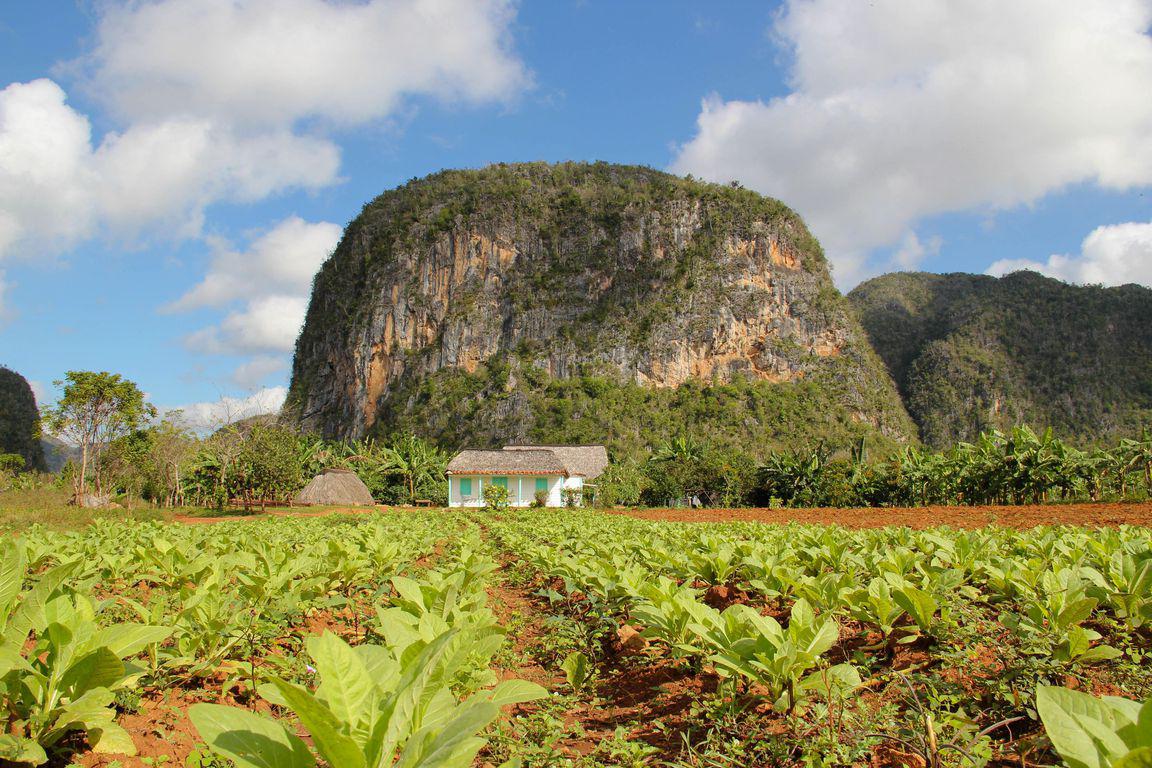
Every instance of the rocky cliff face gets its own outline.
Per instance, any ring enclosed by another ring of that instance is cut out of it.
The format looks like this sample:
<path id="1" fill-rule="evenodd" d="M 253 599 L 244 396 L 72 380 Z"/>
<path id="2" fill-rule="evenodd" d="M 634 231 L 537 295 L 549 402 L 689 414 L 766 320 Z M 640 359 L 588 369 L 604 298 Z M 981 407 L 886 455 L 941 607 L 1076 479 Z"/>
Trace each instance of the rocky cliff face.
<path id="1" fill-rule="evenodd" d="M 449 442 L 483 442 L 555 436 L 536 412 L 549 405 L 534 397 L 556 382 L 592 376 L 607 386 L 673 392 L 687 386 L 787 387 L 803 382 L 839 390 L 835 417 L 846 431 L 871 430 L 899 440 L 910 426 L 892 386 L 831 282 L 820 248 L 797 215 L 778 202 L 744 190 L 697 183 L 643 168 L 576 164 L 530 164 L 441 173 L 381 195 L 349 226 L 336 252 L 317 277 L 306 323 L 297 348 L 287 412 L 306 427 L 331 437 L 354 437 L 385 428 L 443 423 L 445 406 L 475 425 L 431 430 Z M 460 392 L 453 399 L 428 390 L 434 381 Z M 437 411 L 416 419 L 434 402 Z"/>
<path id="2" fill-rule="evenodd" d="M 5 367 L 0 367 L 0 454 L 18 454 L 24 458 L 26 467 L 39 470 L 46 469 L 44 456 L 39 437 L 39 415 L 34 395 L 27 381 L 19 374 Z"/>
<path id="3" fill-rule="evenodd" d="M 937 448 L 976 438 L 981 431 L 1026 423 L 1038 428 L 1052 427 L 1060 436 L 1084 443 L 1133 435 L 1152 420 L 1152 290 L 1134 285 L 1111 288 L 1069 285 L 1031 272 L 1019 272 L 1002 278 L 965 274 L 894 273 L 860 284 L 848 295 L 877 352 L 887 364 L 926 443 Z"/>

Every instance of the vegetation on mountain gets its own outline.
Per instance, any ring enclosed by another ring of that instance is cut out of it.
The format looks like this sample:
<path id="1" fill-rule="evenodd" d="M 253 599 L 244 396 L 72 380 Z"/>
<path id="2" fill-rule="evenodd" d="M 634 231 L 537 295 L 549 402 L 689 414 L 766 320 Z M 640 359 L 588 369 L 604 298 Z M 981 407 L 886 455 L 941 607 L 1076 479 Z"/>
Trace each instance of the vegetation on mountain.
<path id="1" fill-rule="evenodd" d="M 39 437 L 39 413 L 32 389 L 22 375 L 0 365 L 0 454 L 11 454 L 20 456 L 23 460 L 22 469 L 41 470 L 46 468 L 44 456 Z"/>
<path id="2" fill-rule="evenodd" d="M 1058 435 L 1081 445 L 1133 436 L 1152 421 L 1152 290 L 1132 284 L 1118 287 L 1074 286 L 1027 271 L 1000 278 L 965 274 L 896 273 L 862 283 L 848 296 L 876 351 L 888 367 L 926 444 L 940 448 L 975 439 L 981 432 L 1025 423 L 1041 430 L 1051 427 Z"/>
<path id="3" fill-rule="evenodd" d="M 286 414 L 305 428 L 331 438 L 383 437 L 408 430 L 448 447 L 494 445 L 507 440 L 605 440 L 620 454 L 654 449 L 672 425 L 713 433 L 762 455 L 783 439 L 852 441 L 865 434 L 895 446 L 915 431 L 888 376 L 831 280 L 820 247 L 796 214 L 780 202 L 738 187 L 702 183 L 641 167 L 574 163 L 529 163 L 439 173 L 385 193 L 364 208 L 317 276 L 304 330 L 298 342 Z"/>

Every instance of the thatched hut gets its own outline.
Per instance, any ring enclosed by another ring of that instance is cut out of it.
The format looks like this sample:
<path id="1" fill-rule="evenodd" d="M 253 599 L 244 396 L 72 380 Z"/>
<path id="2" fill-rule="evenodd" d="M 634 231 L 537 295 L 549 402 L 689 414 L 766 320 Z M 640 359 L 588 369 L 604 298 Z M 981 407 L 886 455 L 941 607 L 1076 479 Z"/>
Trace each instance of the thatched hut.
<path id="1" fill-rule="evenodd" d="M 298 504 L 358 506 L 374 506 L 375 502 L 368 488 L 358 476 L 349 469 L 325 469 L 304 487 L 293 502 Z"/>

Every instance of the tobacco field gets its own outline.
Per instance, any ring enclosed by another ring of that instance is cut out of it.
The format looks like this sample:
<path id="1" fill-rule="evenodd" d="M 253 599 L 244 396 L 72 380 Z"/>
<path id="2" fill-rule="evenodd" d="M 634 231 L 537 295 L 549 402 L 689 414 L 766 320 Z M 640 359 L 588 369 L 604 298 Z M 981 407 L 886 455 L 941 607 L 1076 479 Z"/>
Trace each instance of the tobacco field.
<path id="1" fill-rule="evenodd" d="M 404 511 L 303 518 L 276 517 L 197 524 L 99 520 L 77 531 L 33 527 L 0 539 L 0 765 L 253 767 L 660 766 L 1152 766 L 1152 661 L 1152 529 L 1141 527 L 848 528 L 829 525 L 661 522 L 580 510 Z"/>

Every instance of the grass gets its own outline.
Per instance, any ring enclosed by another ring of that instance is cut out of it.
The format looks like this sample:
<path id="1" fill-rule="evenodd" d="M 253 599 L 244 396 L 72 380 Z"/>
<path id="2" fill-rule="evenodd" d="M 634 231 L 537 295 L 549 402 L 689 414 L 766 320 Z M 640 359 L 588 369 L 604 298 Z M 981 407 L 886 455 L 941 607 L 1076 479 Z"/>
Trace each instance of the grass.
<path id="1" fill-rule="evenodd" d="M 179 510 L 164 510 L 147 507 L 136 507 L 132 509 L 84 509 L 68 505 L 69 493 L 65 491 L 49 487 L 29 490 L 13 490 L 0 493 L 0 529 L 10 531 L 20 531 L 37 524 L 60 530 L 77 529 L 88 525 L 98 519 L 137 520 L 170 520 Z"/>
<path id="2" fill-rule="evenodd" d="M 258 508 L 247 511 L 241 508 L 228 508 L 221 510 L 197 507 L 171 508 L 162 509 L 138 502 L 129 509 L 87 509 L 70 506 L 68 500 L 70 495 L 67 491 L 50 487 L 0 492 L 0 531 L 18 532 L 36 524 L 59 530 L 70 530 L 82 528 L 99 519 L 147 521 L 154 520 L 170 522 L 179 517 L 207 519 L 242 517 L 256 517 L 262 514 Z M 309 515 L 351 512 L 348 506 L 277 507 L 268 506 L 264 513 L 305 513 Z"/>

